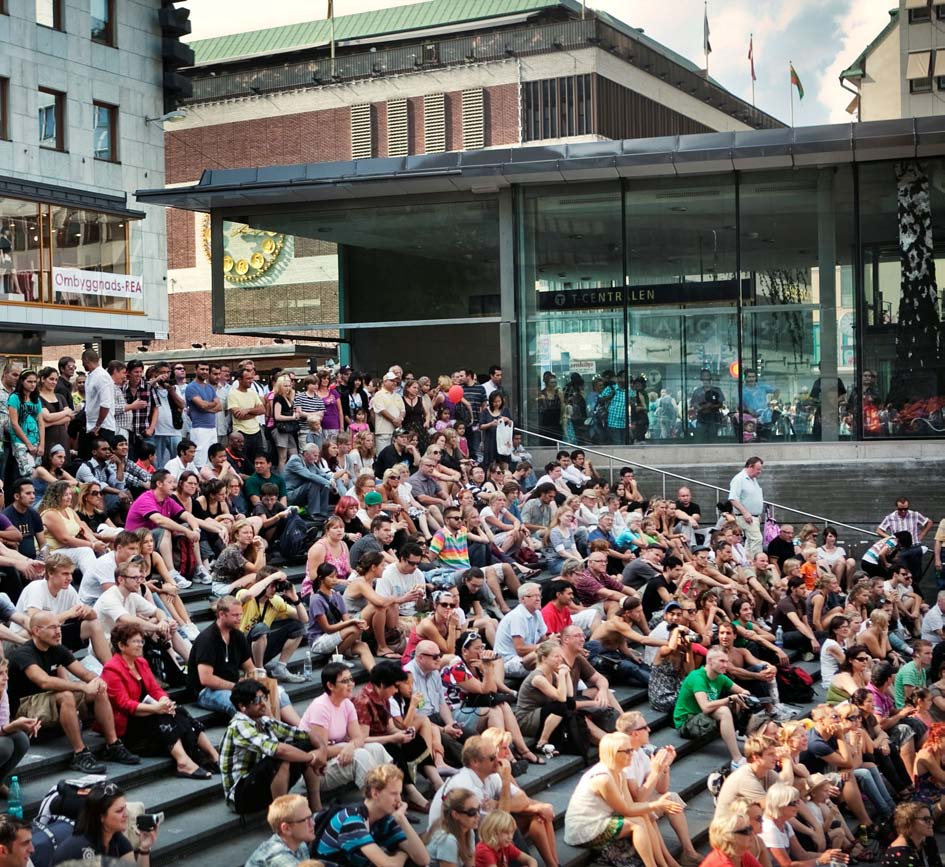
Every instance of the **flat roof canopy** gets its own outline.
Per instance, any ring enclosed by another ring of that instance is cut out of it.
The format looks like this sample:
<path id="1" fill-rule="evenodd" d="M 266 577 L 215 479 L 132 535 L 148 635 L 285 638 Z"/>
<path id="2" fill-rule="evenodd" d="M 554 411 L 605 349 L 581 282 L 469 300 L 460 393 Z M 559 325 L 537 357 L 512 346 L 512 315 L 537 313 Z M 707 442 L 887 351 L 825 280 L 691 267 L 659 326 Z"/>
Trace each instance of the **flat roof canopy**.
<path id="1" fill-rule="evenodd" d="M 475 150 L 412 156 L 239 169 L 206 169 L 197 185 L 136 191 L 139 202 L 196 211 L 252 206 L 260 206 L 455 192 L 492 193 L 510 185 L 600 181 L 621 178 L 669 176 L 915 158 L 945 154 L 945 115 L 857 123 L 568 144 Z"/>

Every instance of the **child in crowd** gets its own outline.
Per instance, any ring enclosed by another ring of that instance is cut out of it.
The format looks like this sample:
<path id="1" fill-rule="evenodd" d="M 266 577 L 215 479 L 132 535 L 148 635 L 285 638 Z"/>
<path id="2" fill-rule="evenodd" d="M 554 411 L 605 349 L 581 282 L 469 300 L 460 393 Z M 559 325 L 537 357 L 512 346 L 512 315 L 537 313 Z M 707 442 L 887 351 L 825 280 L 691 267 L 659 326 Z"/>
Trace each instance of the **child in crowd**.
<path id="1" fill-rule="evenodd" d="M 530 867 L 537 867 L 537 861 L 517 848 L 512 841 L 517 825 L 512 815 L 502 810 L 495 810 L 487 815 L 480 824 L 480 840 L 475 849 L 475 867 L 510 867 L 514 863 Z"/>

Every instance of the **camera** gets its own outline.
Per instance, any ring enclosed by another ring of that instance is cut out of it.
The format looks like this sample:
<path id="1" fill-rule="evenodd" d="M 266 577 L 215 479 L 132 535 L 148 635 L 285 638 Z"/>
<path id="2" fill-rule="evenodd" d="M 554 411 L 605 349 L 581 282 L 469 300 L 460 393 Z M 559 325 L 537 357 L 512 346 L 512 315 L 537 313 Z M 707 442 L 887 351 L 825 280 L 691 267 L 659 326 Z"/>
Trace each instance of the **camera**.
<path id="1" fill-rule="evenodd" d="M 274 583 L 275 591 L 280 594 L 287 592 L 291 589 L 291 582 L 285 579 L 280 579 Z"/>
<path id="2" fill-rule="evenodd" d="M 141 814 L 136 817 L 136 827 L 138 831 L 145 832 L 154 830 L 164 821 L 164 812 L 159 812 L 152 814 Z"/>

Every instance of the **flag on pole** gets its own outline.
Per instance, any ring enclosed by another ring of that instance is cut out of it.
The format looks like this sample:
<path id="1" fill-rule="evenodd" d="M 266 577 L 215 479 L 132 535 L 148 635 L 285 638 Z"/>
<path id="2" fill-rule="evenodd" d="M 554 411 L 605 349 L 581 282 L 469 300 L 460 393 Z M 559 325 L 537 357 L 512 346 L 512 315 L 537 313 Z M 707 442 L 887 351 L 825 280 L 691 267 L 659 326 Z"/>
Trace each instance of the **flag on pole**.
<path id="1" fill-rule="evenodd" d="M 333 16 L 333 0 L 327 0 L 327 18 L 332 20 Z"/>
<path id="2" fill-rule="evenodd" d="M 791 84 L 797 88 L 799 99 L 803 99 L 804 95 L 804 89 L 797 73 L 792 64 L 790 66 L 790 78 Z"/>
<path id="3" fill-rule="evenodd" d="M 708 57 L 712 50 L 710 42 L 710 31 L 707 13 L 707 4 L 706 2 L 704 12 L 704 54 Z"/>
<path id="4" fill-rule="evenodd" d="M 751 79 L 753 82 L 756 81 L 756 77 L 754 64 L 753 49 L 753 34 L 750 38 L 748 57 L 750 63 Z"/>

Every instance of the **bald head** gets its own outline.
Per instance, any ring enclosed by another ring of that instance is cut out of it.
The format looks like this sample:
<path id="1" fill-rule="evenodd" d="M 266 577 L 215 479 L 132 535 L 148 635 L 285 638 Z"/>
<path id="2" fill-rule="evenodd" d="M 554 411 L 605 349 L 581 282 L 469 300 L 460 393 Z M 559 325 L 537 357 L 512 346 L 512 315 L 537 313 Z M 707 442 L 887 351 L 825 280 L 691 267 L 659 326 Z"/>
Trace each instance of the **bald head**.
<path id="1" fill-rule="evenodd" d="M 54 613 L 42 611 L 35 614 L 29 620 L 29 632 L 38 648 L 44 649 L 49 646 L 61 644 L 61 630 L 58 618 Z"/>
<path id="2" fill-rule="evenodd" d="M 423 673 L 427 674 L 439 668 L 439 666 L 442 654 L 439 648 L 433 641 L 427 640 L 423 640 L 418 643 L 416 648 L 415 657 L 418 667 Z"/>

